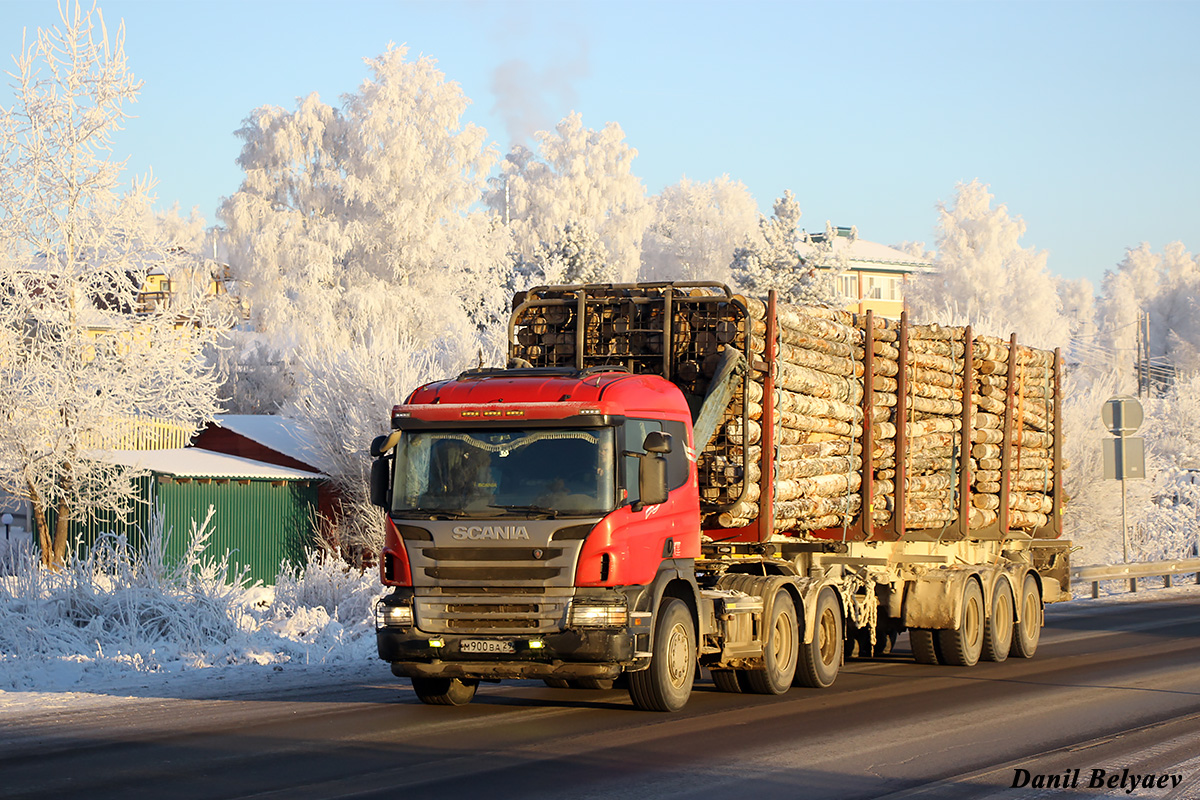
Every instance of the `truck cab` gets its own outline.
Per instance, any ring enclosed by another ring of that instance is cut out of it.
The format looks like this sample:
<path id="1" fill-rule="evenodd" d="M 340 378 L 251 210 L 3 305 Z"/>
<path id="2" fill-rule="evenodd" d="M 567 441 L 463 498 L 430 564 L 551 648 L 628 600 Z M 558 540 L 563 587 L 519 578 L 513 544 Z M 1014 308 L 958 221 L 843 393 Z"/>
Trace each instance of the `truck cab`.
<path id="1" fill-rule="evenodd" d="M 392 412 L 392 434 L 376 440 L 372 498 L 387 511 L 386 538 L 380 561 L 382 582 L 393 589 L 378 609 L 378 649 L 395 674 L 412 678 L 415 692 L 426 702 L 455 704 L 469 700 L 478 681 L 530 677 L 585 684 L 614 679 L 624 670 L 649 663 L 654 610 L 667 592 L 695 605 L 694 559 L 700 554 L 699 504 L 689 408 L 679 389 L 659 377 L 609 369 L 532 368 L 476 371 L 418 388 Z"/>

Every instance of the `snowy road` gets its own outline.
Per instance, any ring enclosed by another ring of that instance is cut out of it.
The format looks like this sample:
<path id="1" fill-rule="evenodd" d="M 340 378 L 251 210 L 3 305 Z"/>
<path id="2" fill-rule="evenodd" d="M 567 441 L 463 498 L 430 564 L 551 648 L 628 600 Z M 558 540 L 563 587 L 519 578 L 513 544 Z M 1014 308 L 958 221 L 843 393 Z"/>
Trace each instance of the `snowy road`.
<path id="1" fill-rule="evenodd" d="M 118 696 L 73 696 L 5 709 L 0 731 L 0 797 L 193 798 L 473 797 L 598 797 L 981 798 L 1113 797 L 1200 798 L 1200 592 L 1192 588 L 1142 594 L 1139 602 L 1085 602 L 1050 608 L 1042 646 L 1035 659 L 961 668 L 921 666 L 904 657 L 848 663 L 833 690 L 795 690 L 781 698 L 721 695 L 702 682 L 687 709 L 677 716 L 633 712 L 624 693 L 554 691 L 529 681 L 482 687 L 474 704 L 461 709 L 425 707 L 381 666 L 368 665 L 373 675 L 342 667 L 297 675 L 268 670 L 225 681 L 213 676 L 169 697 L 156 697 L 153 685 Z"/>

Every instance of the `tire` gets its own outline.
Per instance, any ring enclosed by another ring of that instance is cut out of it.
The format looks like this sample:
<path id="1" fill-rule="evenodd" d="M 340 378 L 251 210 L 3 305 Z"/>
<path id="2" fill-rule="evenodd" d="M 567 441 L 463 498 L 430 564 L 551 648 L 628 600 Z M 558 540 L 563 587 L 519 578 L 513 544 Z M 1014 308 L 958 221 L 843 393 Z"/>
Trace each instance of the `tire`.
<path id="1" fill-rule="evenodd" d="M 737 670 L 729 669 L 712 669 L 710 672 L 714 685 L 718 691 L 729 693 L 742 693 L 743 689 L 739 680 L 739 675 Z"/>
<path id="2" fill-rule="evenodd" d="M 586 677 L 584 678 L 572 679 L 567 682 L 570 688 L 585 690 L 590 690 L 607 691 L 613 688 L 614 679 L 603 679 Z"/>
<path id="3" fill-rule="evenodd" d="M 827 587 L 820 591 L 816 602 L 815 617 L 815 628 L 811 642 L 799 644 L 799 664 L 793 681 L 798 685 L 810 688 L 827 688 L 834 683 L 841 665 L 844 649 L 844 625 L 840 606 L 831 588 Z"/>
<path id="4" fill-rule="evenodd" d="M 1031 574 L 1026 574 L 1017 608 L 1019 613 L 1014 629 L 1010 655 L 1021 658 L 1031 658 L 1037 650 L 1043 619 L 1043 608 L 1037 582 Z"/>
<path id="5" fill-rule="evenodd" d="M 423 703 L 431 705 L 441 705 L 460 706 L 468 704 L 475 696 L 478 684 L 478 680 L 464 680 L 456 678 L 425 678 L 415 677 L 411 679 L 414 692 Z"/>
<path id="6" fill-rule="evenodd" d="M 571 688 L 570 683 L 567 679 L 559 678 L 549 677 L 543 679 L 544 684 L 548 687 L 556 689 L 566 689 Z"/>
<path id="7" fill-rule="evenodd" d="M 982 654 L 986 614 L 982 589 L 976 580 L 968 579 L 964 585 L 958 627 L 954 629 L 941 629 L 937 633 L 940 650 L 939 656 L 943 663 L 956 666 L 974 666 L 979 660 Z"/>
<path id="8" fill-rule="evenodd" d="M 654 630 L 651 663 L 647 669 L 628 674 L 628 691 L 635 707 L 648 711 L 674 712 L 684 708 L 691 694 L 696 670 L 697 649 L 694 623 L 688 608 L 680 599 L 665 598 L 659 611 Z"/>
<path id="9" fill-rule="evenodd" d="M 909 628 L 910 645 L 914 658 L 920 664 L 936 665 L 940 663 L 936 631 L 931 629 Z"/>
<path id="10" fill-rule="evenodd" d="M 767 635 L 764 644 L 764 668 L 746 671 L 746 680 L 752 691 L 758 694 L 783 695 L 791 686 L 797 669 L 799 642 L 798 626 L 794 601 L 786 590 L 780 589 L 776 593 L 771 605 L 770 620 L 764 627 Z"/>
<path id="11" fill-rule="evenodd" d="M 985 624 L 982 657 L 984 661 L 1003 662 L 1009 656 L 1014 632 L 1014 600 L 1009 581 L 1001 579 L 994 588 L 990 614 Z"/>

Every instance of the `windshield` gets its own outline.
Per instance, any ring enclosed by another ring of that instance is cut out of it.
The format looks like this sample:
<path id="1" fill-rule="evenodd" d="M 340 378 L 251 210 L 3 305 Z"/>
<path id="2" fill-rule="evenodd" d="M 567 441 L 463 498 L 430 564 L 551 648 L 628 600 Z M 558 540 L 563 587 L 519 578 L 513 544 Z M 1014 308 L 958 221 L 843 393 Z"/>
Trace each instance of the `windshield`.
<path id="1" fill-rule="evenodd" d="M 615 467 L 614 434 L 612 429 L 500 429 L 494 430 L 406 431 L 398 447 L 392 510 L 479 516 L 515 514 L 538 516 L 587 516 L 607 513 L 615 507 L 614 471 Z"/>

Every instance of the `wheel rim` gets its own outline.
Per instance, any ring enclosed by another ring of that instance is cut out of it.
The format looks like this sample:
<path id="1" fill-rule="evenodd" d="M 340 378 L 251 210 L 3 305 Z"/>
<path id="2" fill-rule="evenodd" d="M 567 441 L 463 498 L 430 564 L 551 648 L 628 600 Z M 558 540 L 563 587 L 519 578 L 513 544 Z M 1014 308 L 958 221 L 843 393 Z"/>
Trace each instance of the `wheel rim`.
<path id="1" fill-rule="evenodd" d="M 776 664 L 783 666 L 789 664 L 792 657 L 792 644 L 790 631 L 794 626 L 793 622 L 788 614 L 779 614 L 776 619 L 773 641 L 773 654 Z"/>
<path id="2" fill-rule="evenodd" d="M 836 636 L 836 620 L 832 609 L 827 608 L 823 610 L 818 630 L 819 641 L 818 647 L 822 663 L 831 664 L 835 656 L 837 647 Z"/>
<path id="3" fill-rule="evenodd" d="M 994 619 L 993 626 L 996 629 L 998 637 L 1002 640 L 1010 636 L 1013 623 L 1013 607 L 1011 596 L 1007 590 L 1001 590 L 995 613 L 993 615 Z"/>
<path id="4" fill-rule="evenodd" d="M 972 646 L 981 641 L 982 633 L 982 623 L 981 604 L 978 598 L 973 594 L 968 599 L 963 614 L 964 638 Z"/>
<path id="5" fill-rule="evenodd" d="M 1037 631 L 1038 623 L 1037 617 L 1038 611 L 1038 601 L 1036 592 L 1025 591 L 1024 597 L 1021 626 L 1023 635 L 1026 640 L 1032 639 L 1033 633 Z"/>
<path id="6" fill-rule="evenodd" d="M 689 634 L 683 624 L 677 624 L 672 627 L 668 643 L 667 656 L 667 664 L 668 678 L 673 686 L 678 687 L 683 685 L 687 677 L 691 659 L 690 655 Z"/>

